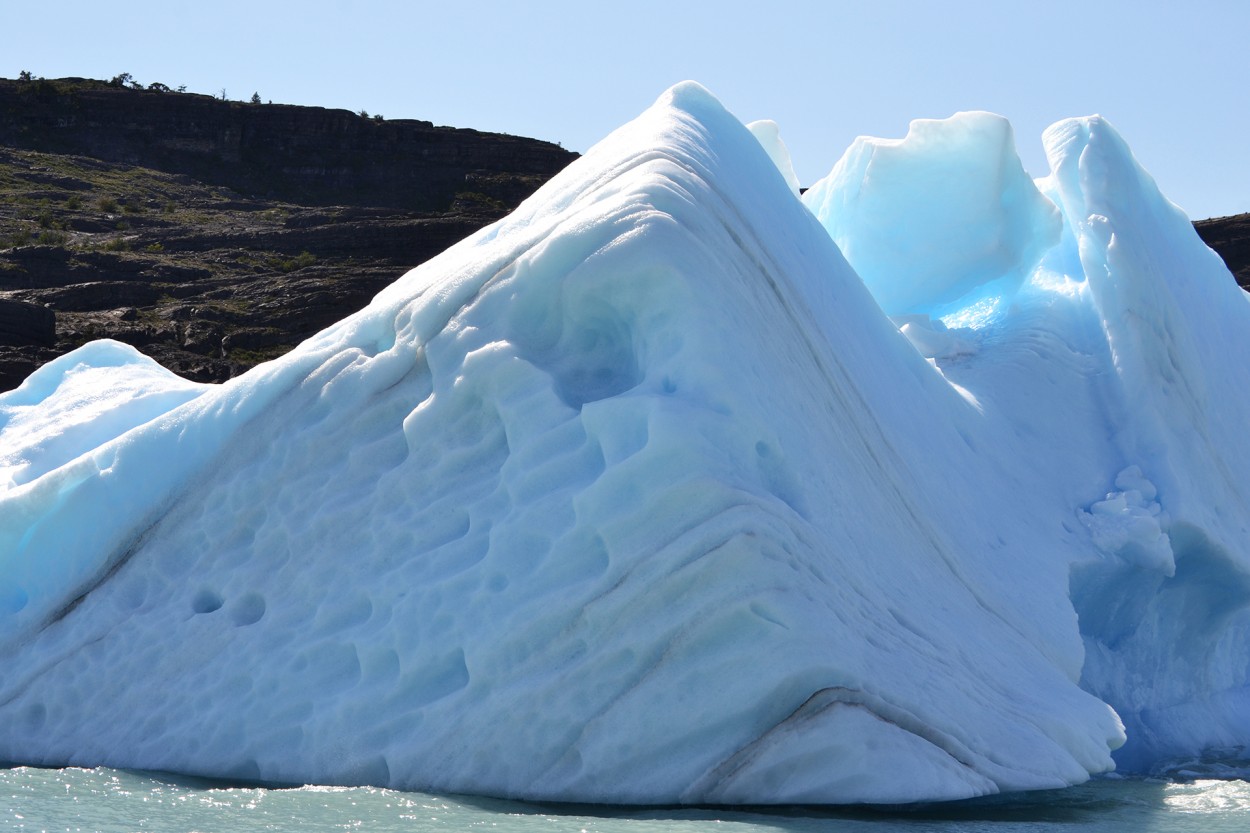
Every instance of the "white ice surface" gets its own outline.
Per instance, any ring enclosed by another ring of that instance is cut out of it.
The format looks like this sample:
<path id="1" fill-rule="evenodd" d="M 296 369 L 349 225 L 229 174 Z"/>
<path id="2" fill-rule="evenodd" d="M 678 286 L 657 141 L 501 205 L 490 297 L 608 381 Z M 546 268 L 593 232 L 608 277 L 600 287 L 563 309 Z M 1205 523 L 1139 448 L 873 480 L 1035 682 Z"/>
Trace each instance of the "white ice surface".
<path id="1" fill-rule="evenodd" d="M 196 397 L 207 387 L 180 378 L 130 346 L 101 339 L 46 364 L 28 378 L 18 389 L 0 399 L 0 432 L 5 440 L 0 450 L 0 492 L 28 482 Z"/>
<path id="2" fill-rule="evenodd" d="M 400 279 L 364 309 L 280 359 L 217 388 L 153 380 L 150 408 L 138 388 L 95 406 L 101 428 L 71 430 L 55 450 L 57 416 L 81 397 L 68 372 L 1 397 L 0 458 L 25 467 L 0 498 L 0 761 L 133 767 L 282 782 L 362 783 L 535 798 L 625 802 L 902 802 L 1061 786 L 1112 768 L 1114 749 L 1127 767 L 1250 741 L 1245 479 L 1250 449 L 1237 433 L 1247 422 L 1246 381 L 1250 309 L 1224 269 L 1098 118 L 1061 123 L 1047 134 L 1053 175 L 1024 187 L 1005 123 L 980 113 L 932 124 L 882 171 L 880 210 L 908 211 L 897 177 L 907 170 L 943 187 L 962 225 L 941 250 L 933 192 L 890 241 L 850 240 L 866 261 L 889 261 L 874 245 L 932 252 L 955 281 L 905 265 L 891 279 L 909 317 L 892 323 L 753 135 L 697 84 L 681 84 L 562 173 L 513 214 Z M 953 293 L 976 304 L 944 313 L 977 328 L 951 327 L 932 317 Z M 972 185 L 924 167 L 954 160 Z M 116 372 L 131 379 L 142 364 L 126 358 Z"/>
<path id="3" fill-rule="evenodd" d="M 758 120 L 745 125 L 757 139 L 777 168 L 796 197 L 800 195 L 800 182 L 794 169 L 792 159 L 787 147 L 781 138 L 779 126 L 773 120 Z"/>

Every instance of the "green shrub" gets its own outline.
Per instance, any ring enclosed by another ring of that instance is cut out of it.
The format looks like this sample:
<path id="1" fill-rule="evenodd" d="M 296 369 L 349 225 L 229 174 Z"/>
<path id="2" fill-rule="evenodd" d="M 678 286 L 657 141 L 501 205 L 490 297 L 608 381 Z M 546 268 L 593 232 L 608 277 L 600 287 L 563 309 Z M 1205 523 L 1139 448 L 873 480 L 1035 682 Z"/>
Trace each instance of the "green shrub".
<path id="1" fill-rule="evenodd" d="M 314 265 L 316 262 L 316 257 L 307 251 L 305 251 L 293 259 L 283 261 L 281 268 L 283 272 L 291 272 Z"/>
<path id="2" fill-rule="evenodd" d="M 270 267 L 285 273 L 291 272 L 314 265 L 317 259 L 314 255 L 306 251 L 294 258 L 290 259 L 269 258 L 267 262 Z"/>
<path id="3" fill-rule="evenodd" d="M 118 203 L 114 198 L 105 196 L 100 198 L 97 202 L 97 205 L 100 210 L 109 213 L 115 213 L 118 208 Z"/>

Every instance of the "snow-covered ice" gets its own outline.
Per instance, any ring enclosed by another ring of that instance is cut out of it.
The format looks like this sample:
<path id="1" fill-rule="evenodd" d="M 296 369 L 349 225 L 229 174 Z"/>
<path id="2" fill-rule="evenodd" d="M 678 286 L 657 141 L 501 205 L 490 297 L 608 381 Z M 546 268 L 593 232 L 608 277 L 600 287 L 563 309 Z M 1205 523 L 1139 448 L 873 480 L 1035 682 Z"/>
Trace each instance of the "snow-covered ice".
<path id="1" fill-rule="evenodd" d="M 92 344 L 40 370 L 0 405 L 0 761 L 143 768 L 277 782 L 360 783 L 531 798 L 610 802 L 908 802 L 1071 785 L 1098 773 L 1250 743 L 1250 509 L 1242 492 L 1250 474 L 1250 304 L 1180 211 L 1165 200 L 1111 127 L 1097 117 L 1058 123 L 1045 137 L 1052 172 L 1035 183 L 1022 171 L 1007 122 L 985 113 L 915 124 L 905 141 L 861 140 L 801 202 L 775 126 L 746 128 L 698 85 L 685 83 L 598 145 L 505 219 L 402 277 L 364 309 L 285 356 L 221 386 L 190 386 L 119 345 Z"/>

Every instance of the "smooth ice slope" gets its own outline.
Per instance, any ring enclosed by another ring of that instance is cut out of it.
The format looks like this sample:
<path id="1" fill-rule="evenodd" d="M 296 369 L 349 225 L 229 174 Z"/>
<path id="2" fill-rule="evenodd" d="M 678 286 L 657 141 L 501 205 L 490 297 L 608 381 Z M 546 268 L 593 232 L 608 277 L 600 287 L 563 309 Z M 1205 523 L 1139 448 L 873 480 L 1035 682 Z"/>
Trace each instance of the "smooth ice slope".
<path id="1" fill-rule="evenodd" d="M 1201 323 L 1228 295 L 1207 285 L 1222 278 L 1101 121 L 1051 141 L 1055 175 L 1030 192 L 1012 175 L 957 202 L 965 222 L 992 222 L 1013 194 L 1028 210 L 988 231 L 1010 254 L 945 294 L 976 295 L 984 276 L 1022 285 L 1010 306 L 982 330 L 948 329 L 913 310 L 903 337 L 753 136 L 698 85 L 682 84 L 551 182 L 514 214 L 395 282 L 365 310 L 241 378 L 131 409 L 125 396 L 100 405 L 100 433 L 77 432 L 0 492 L 0 760 L 111 765 L 283 782 L 362 783 L 535 798 L 624 802 L 902 802 L 1061 786 L 1109 769 L 1126 735 L 1109 702 L 1127 714 L 1130 758 L 1141 761 L 1245 737 L 1246 601 L 1240 590 L 1245 512 L 1224 499 L 1249 461 L 1239 445 L 1222 481 L 1201 471 L 1242 421 L 1244 403 L 1204 411 L 1244 342 L 1245 299 L 1208 330 Z M 68 373 L 0 398 L 0 414 L 47 401 L 0 427 L 4 460 L 24 460 L 78 389 Z M 964 160 L 970 183 L 992 182 L 1007 165 L 998 123 L 979 115 L 961 140 L 935 125 L 938 157 Z M 1175 316 L 1151 306 L 1157 287 L 1200 264 Z M 912 298 L 933 281 L 909 270 L 892 278 Z M 1178 403 L 1198 409 L 1200 424 L 1170 411 Z M 1204 647 L 1193 659 L 1176 647 L 1190 637 Z M 972 249 L 943 262 L 985 264 Z M 1114 196 L 1128 182 L 1141 187 L 1121 205 Z"/>
<path id="2" fill-rule="evenodd" d="M 796 197 L 800 195 L 800 185 L 797 175 L 794 170 L 792 160 L 788 149 L 780 136 L 780 129 L 776 122 L 769 120 L 757 120 L 746 125 L 759 142 L 775 165 Z"/>

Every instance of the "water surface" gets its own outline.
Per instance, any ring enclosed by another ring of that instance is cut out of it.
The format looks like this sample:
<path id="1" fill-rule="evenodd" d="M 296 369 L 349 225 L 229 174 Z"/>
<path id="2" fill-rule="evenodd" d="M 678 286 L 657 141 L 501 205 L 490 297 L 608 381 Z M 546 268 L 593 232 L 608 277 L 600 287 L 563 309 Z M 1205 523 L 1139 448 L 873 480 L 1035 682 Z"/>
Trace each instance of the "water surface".
<path id="1" fill-rule="evenodd" d="M 24 767 L 0 770 L 0 829 L 20 831 L 163 831 L 353 831 L 489 831 L 495 833 L 755 833 L 759 831 L 847 831 L 851 833 L 940 832 L 1042 833 L 1046 831 L 1166 831 L 1178 833 L 1245 833 L 1250 829 L 1250 782 L 1243 780 L 1195 780 L 1105 779 L 1069 789 L 897 810 L 835 810 L 801 807 L 750 810 L 619 807 L 535 804 L 458 796 L 443 796 L 370 788 L 308 787 L 285 789 L 228 786 L 209 781 L 107 769 L 43 769 Z"/>

